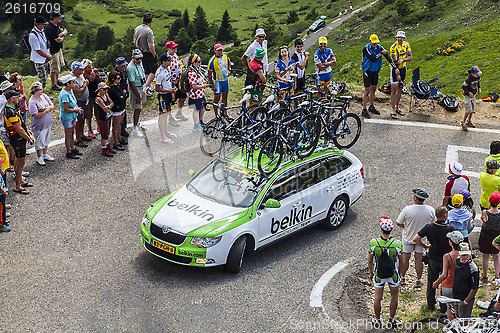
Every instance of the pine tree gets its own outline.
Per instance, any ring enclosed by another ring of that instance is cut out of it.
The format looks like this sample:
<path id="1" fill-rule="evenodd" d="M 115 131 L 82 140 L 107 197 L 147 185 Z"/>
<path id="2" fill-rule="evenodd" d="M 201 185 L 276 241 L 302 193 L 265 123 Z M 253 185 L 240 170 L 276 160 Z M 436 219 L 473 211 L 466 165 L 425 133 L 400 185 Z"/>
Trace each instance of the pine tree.
<path id="1" fill-rule="evenodd" d="M 101 26 L 97 31 L 96 36 L 99 37 L 95 39 L 95 50 L 106 50 L 109 46 L 114 44 L 115 39 L 114 32 L 109 26 Z"/>
<path id="2" fill-rule="evenodd" d="M 180 29 L 183 28 L 183 20 L 179 18 L 175 20 L 174 21 L 170 27 L 170 29 L 168 35 L 168 40 L 174 40 L 177 35 L 178 34 Z"/>
<path id="3" fill-rule="evenodd" d="M 182 17 L 183 27 L 187 29 L 189 27 L 190 21 L 189 17 L 189 13 L 187 9 L 185 9 L 185 10 Z"/>
<path id="4" fill-rule="evenodd" d="M 178 53 L 181 54 L 185 54 L 190 51 L 193 41 L 188 34 L 185 28 L 181 28 L 179 32 L 175 38 L 176 43 L 179 44 L 178 49 Z"/>
<path id="5" fill-rule="evenodd" d="M 229 15 L 227 9 L 223 14 L 221 23 L 219 28 L 218 31 L 216 39 L 221 42 L 227 42 L 233 40 L 234 31 L 230 23 L 230 20 Z"/>
<path id="6" fill-rule="evenodd" d="M 195 34 L 197 40 L 202 39 L 208 37 L 208 23 L 205 12 L 201 6 L 197 6 L 196 10 L 195 11 L 194 22 Z"/>
<path id="7" fill-rule="evenodd" d="M 299 19 L 298 15 L 295 10 L 292 10 L 289 14 L 287 18 L 287 24 L 292 24 L 298 21 Z"/>

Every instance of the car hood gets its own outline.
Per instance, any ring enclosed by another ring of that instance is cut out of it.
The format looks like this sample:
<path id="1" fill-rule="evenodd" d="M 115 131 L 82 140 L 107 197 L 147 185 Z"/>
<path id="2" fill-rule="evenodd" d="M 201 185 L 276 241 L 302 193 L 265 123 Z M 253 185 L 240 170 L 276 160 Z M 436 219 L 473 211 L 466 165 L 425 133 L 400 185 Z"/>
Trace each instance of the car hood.
<path id="1" fill-rule="evenodd" d="M 191 192 L 185 187 L 183 187 L 165 202 L 162 208 L 161 207 L 151 221 L 158 226 L 166 226 L 178 231 L 186 234 L 191 231 L 218 220 L 249 209 L 242 207 L 233 207 L 221 204 L 201 197 Z"/>

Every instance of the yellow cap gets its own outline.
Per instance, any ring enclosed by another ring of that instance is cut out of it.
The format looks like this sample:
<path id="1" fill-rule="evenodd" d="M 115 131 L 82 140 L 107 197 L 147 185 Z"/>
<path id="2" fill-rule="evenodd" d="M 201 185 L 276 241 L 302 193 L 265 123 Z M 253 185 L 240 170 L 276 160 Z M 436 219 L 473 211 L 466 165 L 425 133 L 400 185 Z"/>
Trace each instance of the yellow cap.
<path id="1" fill-rule="evenodd" d="M 378 43 L 380 42 L 377 35 L 376 34 L 372 34 L 369 39 L 372 43 Z"/>
<path id="2" fill-rule="evenodd" d="M 327 43 L 327 38 L 323 36 L 324 37 L 320 37 L 318 40 L 319 45 L 321 43 Z"/>
<path id="3" fill-rule="evenodd" d="M 452 198 L 452 205 L 455 207 L 459 207 L 463 202 L 463 195 L 461 194 L 454 194 Z"/>

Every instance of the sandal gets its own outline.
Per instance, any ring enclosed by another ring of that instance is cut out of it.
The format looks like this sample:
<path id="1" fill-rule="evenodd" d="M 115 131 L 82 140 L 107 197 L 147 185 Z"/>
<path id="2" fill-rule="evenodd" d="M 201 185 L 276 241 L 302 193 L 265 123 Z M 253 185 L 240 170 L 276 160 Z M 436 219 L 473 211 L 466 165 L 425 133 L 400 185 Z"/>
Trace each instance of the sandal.
<path id="1" fill-rule="evenodd" d="M 396 109 L 396 113 L 400 114 L 401 116 L 405 116 L 406 115 L 402 110 L 398 109 Z"/>
<path id="2" fill-rule="evenodd" d="M 33 187 L 33 184 L 29 183 L 30 182 L 26 182 L 20 185 L 24 188 L 27 187 Z"/>
<path id="3" fill-rule="evenodd" d="M 391 117 L 394 119 L 399 119 L 399 118 L 396 113 L 391 113 Z"/>
<path id="4" fill-rule="evenodd" d="M 28 192 L 25 188 L 18 189 L 14 188 L 13 191 L 17 193 L 25 195 L 29 194 L 29 190 Z"/>

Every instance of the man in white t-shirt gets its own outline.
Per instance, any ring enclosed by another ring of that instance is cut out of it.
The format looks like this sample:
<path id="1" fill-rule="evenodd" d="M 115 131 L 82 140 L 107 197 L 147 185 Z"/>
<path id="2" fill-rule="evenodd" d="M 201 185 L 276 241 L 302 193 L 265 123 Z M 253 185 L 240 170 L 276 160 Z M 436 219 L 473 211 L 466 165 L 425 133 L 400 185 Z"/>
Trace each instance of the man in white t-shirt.
<path id="1" fill-rule="evenodd" d="M 424 248 L 416 244 L 413 239 L 418 232 L 426 225 L 435 221 L 436 220 L 435 211 L 433 207 L 424 204 L 424 202 L 429 196 L 425 189 L 422 188 L 412 189 L 414 205 L 404 207 L 396 220 L 396 224 L 403 229 L 402 234 L 403 258 L 400 269 L 401 283 L 405 284 L 405 276 L 409 266 L 409 262 L 412 252 L 415 252 L 415 268 L 417 275 L 417 279 L 415 287 L 419 288 L 423 286 L 422 276 L 424 265 L 423 267 L 422 256 Z"/>
<path id="2" fill-rule="evenodd" d="M 263 48 L 265 52 L 264 58 L 262 60 L 264 71 L 266 74 L 268 71 L 268 65 L 267 44 L 268 46 L 267 40 L 265 40 L 266 35 L 264 29 L 260 28 L 256 30 L 256 40 L 251 44 L 248 47 L 241 59 L 246 68 L 249 62 L 248 59 L 253 60 L 255 56 L 255 52 L 257 48 Z"/>
<path id="3" fill-rule="evenodd" d="M 28 40 L 31 48 L 30 59 L 33 63 L 40 82 L 44 88 L 45 88 L 49 72 L 49 62 L 52 58 L 48 46 L 48 42 L 47 38 L 45 34 L 44 28 L 47 22 L 42 16 L 38 16 L 35 20 L 35 26 L 30 32 Z"/>

